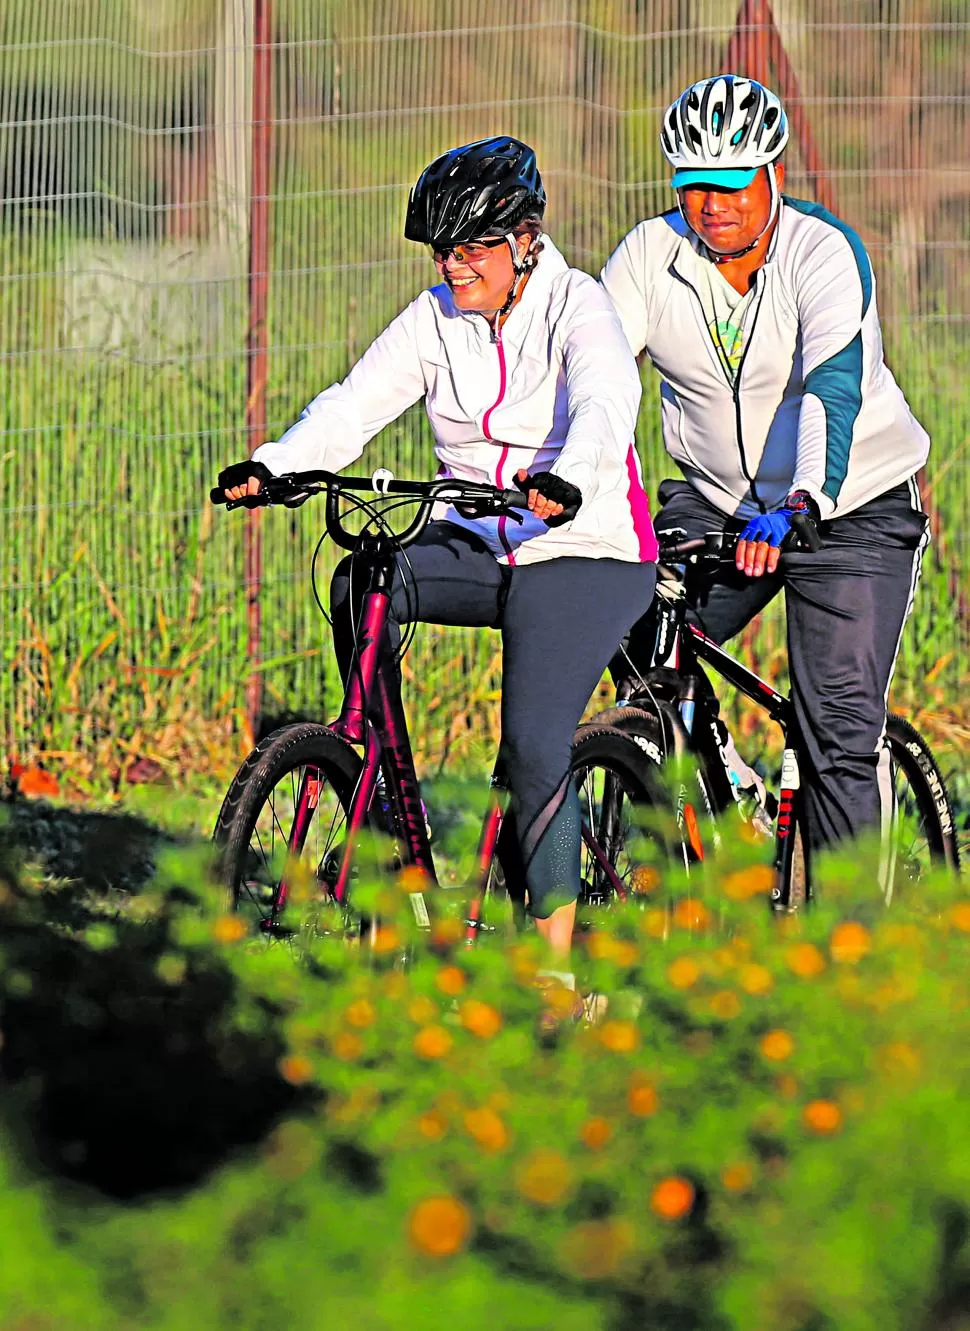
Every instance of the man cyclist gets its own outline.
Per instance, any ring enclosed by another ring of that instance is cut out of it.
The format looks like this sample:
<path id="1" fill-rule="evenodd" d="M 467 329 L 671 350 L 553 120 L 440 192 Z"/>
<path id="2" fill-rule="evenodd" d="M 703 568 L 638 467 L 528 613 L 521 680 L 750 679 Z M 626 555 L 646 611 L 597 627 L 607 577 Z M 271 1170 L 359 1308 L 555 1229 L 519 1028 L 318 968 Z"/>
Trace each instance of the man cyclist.
<path id="1" fill-rule="evenodd" d="M 546 198 L 532 149 L 512 137 L 484 139 L 446 152 L 426 167 L 410 194 L 404 236 L 430 246 L 438 277 L 378 336 L 344 380 L 319 393 L 288 432 L 219 476 L 229 499 L 255 493 L 266 475 L 320 468 L 339 470 L 357 459 L 370 438 L 423 397 L 441 474 L 525 490 L 530 510 L 522 520 L 476 517 L 444 506 L 401 562 L 392 592 L 392 620 L 501 628 L 503 640 L 502 752 L 532 915 L 554 952 L 568 953 L 579 886 L 580 808 L 569 773 L 573 731 L 614 649 L 634 618 L 647 610 L 654 592 L 656 547 L 633 440 L 641 392 L 638 372 L 609 299 L 592 277 L 570 267 L 541 228 Z M 349 570 L 346 561 L 337 568 L 332 587 L 335 642 L 345 675 L 351 650 Z"/>
<path id="2" fill-rule="evenodd" d="M 659 372 L 663 441 L 684 479 L 663 483 L 657 534 L 680 528 L 690 537 L 724 529 L 736 543 L 734 564 L 712 579 L 699 613 L 705 632 L 720 642 L 732 636 L 784 586 L 792 693 L 807 787 L 806 818 L 810 850 L 880 825 L 892 807 L 883 737 L 888 689 L 928 533 L 914 476 L 928 455 L 929 442 L 884 361 L 871 264 L 858 235 L 824 208 L 783 195 L 788 121 L 777 95 L 755 81 L 728 74 L 701 79 L 683 92 L 664 113 L 659 142 L 673 169 L 678 206 L 635 227 L 616 248 L 601 275 L 635 355 L 644 351 Z M 818 553 L 792 549 L 791 519 L 799 511 L 812 515 L 824 543 Z M 642 664 L 650 646 L 648 621 L 640 621 L 630 641 L 632 663 Z"/>

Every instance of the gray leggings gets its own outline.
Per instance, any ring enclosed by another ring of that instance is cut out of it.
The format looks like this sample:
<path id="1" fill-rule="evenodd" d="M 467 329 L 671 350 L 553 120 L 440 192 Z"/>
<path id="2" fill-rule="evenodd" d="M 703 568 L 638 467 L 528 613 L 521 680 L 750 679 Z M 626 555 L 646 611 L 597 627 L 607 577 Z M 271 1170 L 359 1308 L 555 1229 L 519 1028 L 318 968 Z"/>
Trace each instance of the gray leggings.
<path id="1" fill-rule="evenodd" d="M 565 557 L 525 566 L 502 566 L 477 536 L 448 522 L 436 522 L 406 551 L 410 569 L 402 577 L 400 560 L 392 591 L 392 642 L 407 620 L 446 625 L 497 628 L 502 635 L 501 755 L 532 914 L 544 919 L 558 906 L 577 898 L 579 887 L 580 817 L 578 797 L 568 777 L 573 732 L 612 654 L 631 623 L 648 609 L 655 586 L 655 566 L 612 559 Z M 331 588 L 335 645 L 342 674 L 346 673 L 352 649 L 349 609 L 349 559 L 343 560 L 335 572 Z"/>

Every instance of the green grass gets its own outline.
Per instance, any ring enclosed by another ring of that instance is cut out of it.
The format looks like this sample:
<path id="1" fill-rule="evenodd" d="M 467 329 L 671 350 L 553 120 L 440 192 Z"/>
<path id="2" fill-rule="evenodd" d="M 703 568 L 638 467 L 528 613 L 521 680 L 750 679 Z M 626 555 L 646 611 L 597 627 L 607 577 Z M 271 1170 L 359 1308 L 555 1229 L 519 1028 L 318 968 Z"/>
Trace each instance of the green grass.
<path id="1" fill-rule="evenodd" d="M 432 896 L 433 938 L 415 936 L 406 898 L 393 882 L 370 887 L 390 949 L 366 957 L 331 938 L 303 934 L 302 950 L 240 938 L 181 813 L 169 809 L 167 840 L 142 820 L 115 818 L 110 857 L 84 854 L 106 844 L 105 816 L 63 811 L 55 838 L 51 811 L 19 806 L 0 829 L 0 1013 L 5 1092 L 0 1109 L 0 1326 L 112 1330 L 321 1326 L 500 1328 L 624 1331 L 666 1325 L 703 1331 L 836 1327 L 841 1331 L 945 1331 L 965 1317 L 970 1254 L 970 1120 L 958 1111 L 970 1089 L 961 1049 L 969 1036 L 970 903 L 949 880 L 925 880 L 888 914 L 870 890 L 876 862 L 864 848 L 825 863 L 820 907 L 800 921 L 770 918 L 752 848 L 737 844 L 687 882 L 671 874 L 636 908 L 604 913 L 576 948 L 579 982 L 609 998 L 605 1022 L 540 1038 L 539 1015 L 558 998 L 533 982 L 543 959 L 533 934 L 472 951 L 454 943 L 463 905 L 451 892 Z M 56 838 L 59 849 L 43 874 L 29 860 Z M 454 855 L 468 851 L 467 828 L 455 823 Z M 403 941 L 411 945 L 409 966 L 397 966 Z"/>

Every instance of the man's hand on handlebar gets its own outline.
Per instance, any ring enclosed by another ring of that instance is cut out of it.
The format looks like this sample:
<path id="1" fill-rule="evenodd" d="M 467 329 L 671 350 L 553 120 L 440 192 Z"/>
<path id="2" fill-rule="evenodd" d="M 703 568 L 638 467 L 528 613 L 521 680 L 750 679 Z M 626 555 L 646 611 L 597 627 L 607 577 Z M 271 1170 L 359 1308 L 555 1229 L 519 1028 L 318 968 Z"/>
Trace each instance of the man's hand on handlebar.
<path id="1" fill-rule="evenodd" d="M 582 494 L 578 487 L 551 472 L 537 472 L 530 476 L 527 470 L 521 469 L 516 473 L 515 480 L 516 487 L 527 495 L 529 509 L 550 527 L 560 526 L 576 517 L 582 502 Z"/>
<path id="2" fill-rule="evenodd" d="M 248 461 L 233 464 L 221 471 L 218 478 L 218 487 L 223 489 L 227 500 L 244 500 L 248 497 L 258 495 L 263 483 L 273 475 L 265 465 L 257 461 L 247 460 Z"/>
<path id="3" fill-rule="evenodd" d="M 752 518 L 740 533 L 735 553 L 735 563 L 738 570 L 750 577 L 758 577 L 776 572 L 783 551 L 790 549 L 816 551 L 822 546 L 817 527 L 820 517 L 818 506 L 811 496 L 800 490 L 789 495 L 783 508 Z"/>

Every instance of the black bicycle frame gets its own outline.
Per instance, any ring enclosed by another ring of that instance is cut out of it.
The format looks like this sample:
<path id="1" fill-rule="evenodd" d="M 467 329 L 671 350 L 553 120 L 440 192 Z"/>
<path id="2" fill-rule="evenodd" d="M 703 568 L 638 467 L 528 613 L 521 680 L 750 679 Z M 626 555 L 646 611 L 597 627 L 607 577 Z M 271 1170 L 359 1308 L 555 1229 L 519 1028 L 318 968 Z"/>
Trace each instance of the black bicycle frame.
<path id="1" fill-rule="evenodd" d="M 785 740 L 777 818 L 774 866 L 778 874 L 772 892 L 772 907 L 781 910 L 789 908 L 796 825 L 802 814 L 801 776 L 797 753 L 789 740 L 795 729 L 792 702 L 732 656 L 686 617 L 688 606 L 693 605 L 697 590 L 698 560 L 692 557 L 682 568 L 682 579 L 661 577 L 657 598 L 657 630 L 650 668 L 641 676 L 648 688 L 656 690 L 661 701 L 673 706 L 685 742 L 680 746 L 699 754 L 714 806 L 711 812 L 720 812 L 735 800 L 721 751 L 717 698 L 699 663 L 708 664 L 729 684 L 762 708 L 781 727 Z"/>

